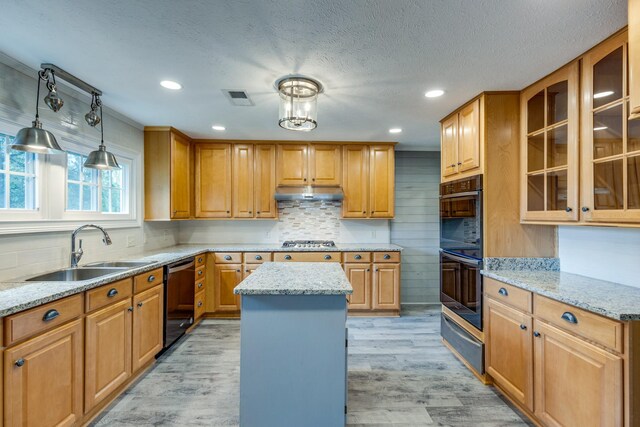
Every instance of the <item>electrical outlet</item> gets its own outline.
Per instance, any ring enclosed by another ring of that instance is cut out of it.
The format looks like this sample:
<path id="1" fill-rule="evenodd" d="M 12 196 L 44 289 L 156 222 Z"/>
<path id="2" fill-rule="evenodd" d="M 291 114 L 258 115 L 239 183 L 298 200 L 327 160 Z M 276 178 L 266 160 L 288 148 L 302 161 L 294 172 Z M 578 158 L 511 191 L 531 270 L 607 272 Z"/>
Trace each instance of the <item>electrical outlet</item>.
<path id="1" fill-rule="evenodd" d="M 135 236 L 127 236 L 126 241 L 126 247 L 132 247 L 136 246 L 136 240 Z"/>

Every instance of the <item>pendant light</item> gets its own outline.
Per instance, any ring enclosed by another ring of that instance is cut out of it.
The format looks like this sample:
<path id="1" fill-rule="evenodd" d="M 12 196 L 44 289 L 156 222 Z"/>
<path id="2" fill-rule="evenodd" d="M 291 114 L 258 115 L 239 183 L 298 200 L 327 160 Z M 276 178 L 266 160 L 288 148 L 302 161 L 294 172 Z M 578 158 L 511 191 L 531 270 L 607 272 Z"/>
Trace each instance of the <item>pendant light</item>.
<path id="1" fill-rule="evenodd" d="M 98 96 L 96 96 L 96 103 L 100 110 L 100 118 L 99 122 L 101 129 L 101 142 L 97 150 L 91 152 L 88 156 L 83 167 L 88 168 L 102 170 L 116 170 L 121 168 L 117 162 L 115 155 L 112 153 L 107 151 L 104 144 L 103 129 L 103 118 L 102 103 Z"/>
<path id="2" fill-rule="evenodd" d="M 97 97 L 95 93 L 92 93 L 92 99 L 90 107 L 90 111 L 85 115 L 85 120 L 89 126 L 94 127 L 100 123 L 101 119 L 98 115 L 96 111 L 98 107 L 97 103 L 96 101 Z"/>
<path id="3" fill-rule="evenodd" d="M 42 154 L 65 154 L 64 150 L 60 147 L 52 133 L 46 130 L 42 129 L 42 125 L 39 119 L 38 110 L 39 106 L 40 86 L 41 80 L 48 81 L 48 74 L 46 70 L 42 70 L 38 72 L 37 85 L 36 114 L 35 119 L 32 123 L 32 127 L 28 128 L 24 128 L 19 131 L 10 146 L 11 149 L 21 151 L 32 152 Z"/>
<path id="4" fill-rule="evenodd" d="M 49 91 L 48 95 L 46 96 L 44 100 L 47 105 L 52 111 L 57 112 L 63 107 L 64 101 L 58 96 L 57 92 L 57 88 L 55 80 L 55 72 L 52 70 L 49 72 L 52 80 L 47 82 L 47 87 Z"/>
<path id="5" fill-rule="evenodd" d="M 318 95 L 322 90 L 321 84 L 317 81 L 309 78 L 299 77 L 289 77 L 278 80 L 277 84 L 280 100 L 279 120 L 278 125 L 286 130 L 305 131 L 311 131 L 317 127 L 317 101 Z"/>

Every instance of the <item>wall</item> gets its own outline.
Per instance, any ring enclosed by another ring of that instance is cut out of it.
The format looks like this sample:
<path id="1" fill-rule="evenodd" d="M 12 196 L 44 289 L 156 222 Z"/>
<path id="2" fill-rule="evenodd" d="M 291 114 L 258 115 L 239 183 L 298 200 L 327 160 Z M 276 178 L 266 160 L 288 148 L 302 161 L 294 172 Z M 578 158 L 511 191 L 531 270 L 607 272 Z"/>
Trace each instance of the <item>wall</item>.
<path id="1" fill-rule="evenodd" d="M 582 227 L 560 226 L 558 230 L 558 236 L 560 267 L 562 271 L 583 275 L 624 284 L 640 288 L 640 229 L 599 227 Z"/>
<path id="2" fill-rule="evenodd" d="M 0 280 L 6 280 L 26 275 L 32 275 L 67 266 L 70 258 L 70 231 L 41 233 L 4 235 L 0 236 Z M 103 245 L 98 231 L 86 231 L 82 233 L 85 253 L 82 262 L 87 262 L 134 256 L 144 250 L 150 250 L 176 244 L 178 235 L 178 223 L 149 223 L 137 227 L 121 229 L 113 229 L 109 231 L 113 244 L 107 247 Z M 29 126 L 35 111 L 36 85 L 36 72 L 0 53 L 0 120 L 25 126 Z M 59 91 L 65 103 L 63 109 L 57 114 L 52 112 L 42 102 L 39 111 L 44 127 L 55 125 L 65 127 L 66 135 L 56 135 L 59 142 L 63 145 L 67 138 L 82 142 L 87 137 L 95 141 L 98 132 L 84 123 L 84 114 L 88 111 L 89 99 L 82 94 L 60 85 Z M 118 114 L 106 109 L 104 118 L 106 142 L 116 141 L 128 149 L 138 153 L 143 152 L 143 134 L 141 126 Z M 137 180 L 138 188 L 138 211 L 142 216 L 141 199 L 142 191 L 141 180 Z M 64 198 L 64 188 L 59 188 L 60 194 L 48 195 L 52 197 Z M 43 86 L 40 93 L 43 97 L 47 93 Z M 104 95 L 104 103 L 108 104 L 108 96 Z M 127 247 L 128 239 L 131 244 Z"/>
<path id="3" fill-rule="evenodd" d="M 440 152 L 418 152 L 398 151 L 396 155 L 396 214 L 390 225 L 391 233 L 391 242 L 404 248 L 402 257 L 401 298 L 403 303 L 439 303 L 439 194 L 440 172 Z"/>

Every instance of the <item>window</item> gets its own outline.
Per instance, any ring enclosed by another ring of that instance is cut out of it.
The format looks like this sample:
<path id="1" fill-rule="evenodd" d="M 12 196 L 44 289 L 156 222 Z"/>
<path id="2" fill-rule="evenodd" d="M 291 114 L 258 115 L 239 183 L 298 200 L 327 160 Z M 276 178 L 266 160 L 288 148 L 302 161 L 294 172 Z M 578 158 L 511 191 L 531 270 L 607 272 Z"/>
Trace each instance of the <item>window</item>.
<path id="1" fill-rule="evenodd" d="M 82 167 L 87 158 L 85 155 L 67 152 L 67 211 L 75 211 L 118 214 L 123 213 L 128 213 L 127 185 L 126 178 L 128 174 L 129 165 L 125 162 L 120 170 L 102 171 Z"/>
<path id="2" fill-rule="evenodd" d="M 0 133 L 0 209 L 29 210 L 36 210 L 36 157 L 34 153 L 30 153 L 12 150 L 8 149 L 14 138 L 15 137 Z"/>

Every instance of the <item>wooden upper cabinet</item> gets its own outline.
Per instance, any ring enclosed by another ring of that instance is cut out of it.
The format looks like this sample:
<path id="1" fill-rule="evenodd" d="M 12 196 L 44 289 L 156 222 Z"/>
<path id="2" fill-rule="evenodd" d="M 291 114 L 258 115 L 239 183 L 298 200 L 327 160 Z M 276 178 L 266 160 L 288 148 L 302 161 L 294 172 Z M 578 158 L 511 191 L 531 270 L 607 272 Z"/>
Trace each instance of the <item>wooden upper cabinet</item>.
<path id="1" fill-rule="evenodd" d="M 524 90 L 521 95 L 520 147 L 521 159 L 520 205 L 521 219 L 525 221 L 547 221 L 558 222 L 578 220 L 579 132 L 579 63 L 575 61 Z"/>
<path id="2" fill-rule="evenodd" d="M 625 31 L 599 45 L 584 56 L 583 63 L 583 88 L 581 148 L 582 152 L 581 197 L 582 202 L 581 215 L 584 220 L 590 222 L 621 223 L 640 223 L 640 120 L 629 120 L 630 112 L 628 74 L 628 59 L 629 47 Z"/>
<path id="3" fill-rule="evenodd" d="M 365 145 L 353 145 L 345 145 L 343 148 L 343 183 L 344 199 L 342 205 L 342 216 L 345 218 L 366 218 L 368 215 L 369 177 L 369 148 Z"/>
<path id="4" fill-rule="evenodd" d="M 276 185 L 276 149 L 275 145 L 260 144 L 255 146 L 254 193 L 254 206 L 256 218 L 277 218 L 277 206 L 274 198 Z"/>
<path id="5" fill-rule="evenodd" d="M 154 220 L 185 219 L 192 217 L 193 179 L 193 158 L 192 143 L 187 136 L 172 128 L 146 127 L 144 134 L 144 156 L 145 220 Z"/>
<path id="6" fill-rule="evenodd" d="M 279 144 L 277 148 L 277 185 L 306 185 L 308 182 L 308 156 L 309 148 L 307 144 Z"/>
<path id="7" fill-rule="evenodd" d="M 83 329 L 82 320 L 78 319 L 38 336 L 23 343 L 5 350 L 4 359 L 4 426 L 75 426 L 83 416 Z"/>
<path id="8" fill-rule="evenodd" d="M 458 172 L 462 172 L 480 168 L 480 132 L 479 128 L 480 120 L 480 100 L 478 99 L 467 106 L 461 109 L 458 115 L 458 141 L 457 160 Z"/>
<path id="9" fill-rule="evenodd" d="M 456 113 L 442 122 L 441 149 L 441 161 L 442 177 L 448 177 L 458 173 L 458 114 Z"/>
<path id="10" fill-rule="evenodd" d="M 196 143 L 195 148 L 195 216 L 199 218 L 231 218 L 232 182 L 232 163 L 231 144 L 223 143 Z"/>
<path id="11" fill-rule="evenodd" d="M 234 144 L 233 151 L 233 216 L 237 218 L 252 218 L 254 215 L 254 147 L 250 144 Z"/>
<path id="12" fill-rule="evenodd" d="M 311 144 L 309 150 L 309 168 L 311 184 L 318 185 L 336 186 L 341 184 L 342 166 L 341 145 L 315 144 Z"/>
<path id="13" fill-rule="evenodd" d="M 369 173 L 370 183 L 369 188 L 370 192 L 369 201 L 369 216 L 372 218 L 393 218 L 394 214 L 395 186 L 395 156 L 394 147 L 390 145 L 377 145 L 369 147 L 369 154 L 370 160 Z"/>
<path id="14" fill-rule="evenodd" d="M 628 32 L 629 46 L 628 50 L 629 66 L 630 117 L 637 120 L 640 119 L 640 0 L 629 0 L 628 7 Z"/>

